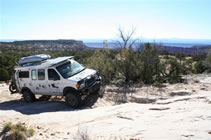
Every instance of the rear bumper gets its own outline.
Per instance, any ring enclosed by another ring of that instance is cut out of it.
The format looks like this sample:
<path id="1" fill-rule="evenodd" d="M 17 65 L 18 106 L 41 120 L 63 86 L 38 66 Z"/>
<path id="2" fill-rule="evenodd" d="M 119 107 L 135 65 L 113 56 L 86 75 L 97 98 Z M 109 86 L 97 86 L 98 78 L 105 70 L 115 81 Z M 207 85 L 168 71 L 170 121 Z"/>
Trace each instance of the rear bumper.
<path id="1" fill-rule="evenodd" d="M 92 84 L 85 87 L 79 90 L 79 92 L 83 95 L 92 93 L 96 92 L 100 90 L 101 82 L 100 78 L 99 80 L 97 80 L 93 83 Z"/>

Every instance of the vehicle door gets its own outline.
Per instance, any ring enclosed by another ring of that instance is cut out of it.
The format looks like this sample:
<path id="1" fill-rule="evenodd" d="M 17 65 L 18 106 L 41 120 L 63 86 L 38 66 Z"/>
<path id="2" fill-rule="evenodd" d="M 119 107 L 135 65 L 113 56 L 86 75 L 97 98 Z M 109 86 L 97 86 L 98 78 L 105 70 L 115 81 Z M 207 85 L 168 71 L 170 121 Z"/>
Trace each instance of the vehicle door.
<path id="1" fill-rule="evenodd" d="M 29 81 L 30 83 L 29 71 L 25 70 L 21 71 L 20 69 L 17 73 L 16 77 L 17 76 L 16 80 L 17 78 L 17 82 L 16 83 L 19 90 L 20 90 L 24 87 L 26 87 L 30 88 L 30 86 Z"/>
<path id="2" fill-rule="evenodd" d="M 48 88 L 51 95 L 59 95 L 61 86 L 60 83 L 61 85 L 61 80 L 59 79 L 61 79 L 59 75 L 53 68 L 49 68 L 47 72 L 48 74 Z"/>
<path id="3" fill-rule="evenodd" d="M 50 92 L 49 91 L 47 84 L 46 71 L 45 69 L 32 69 L 31 72 L 31 84 L 33 88 L 32 87 L 33 91 L 32 92 L 37 94 L 46 95 Z"/>

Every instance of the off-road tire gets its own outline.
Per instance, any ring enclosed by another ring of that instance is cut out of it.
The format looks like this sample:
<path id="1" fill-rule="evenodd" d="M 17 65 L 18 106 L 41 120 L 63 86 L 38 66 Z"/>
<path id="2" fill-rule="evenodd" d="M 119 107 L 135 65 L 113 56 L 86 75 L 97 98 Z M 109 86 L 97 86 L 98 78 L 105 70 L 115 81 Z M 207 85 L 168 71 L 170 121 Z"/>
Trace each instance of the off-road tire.
<path id="1" fill-rule="evenodd" d="M 35 96 L 31 91 L 27 90 L 23 91 L 23 97 L 25 102 L 30 103 L 34 102 L 35 100 Z"/>
<path id="2" fill-rule="evenodd" d="M 9 89 L 11 93 L 12 94 L 17 92 L 16 86 L 14 84 L 10 84 L 9 87 Z"/>
<path id="3" fill-rule="evenodd" d="M 99 95 L 100 93 L 100 86 L 96 91 L 92 92 L 91 95 Z"/>
<path id="4" fill-rule="evenodd" d="M 66 104 L 72 108 L 74 108 L 74 109 L 79 107 L 81 104 L 81 98 L 79 94 L 75 93 L 67 93 L 65 97 L 65 100 Z"/>

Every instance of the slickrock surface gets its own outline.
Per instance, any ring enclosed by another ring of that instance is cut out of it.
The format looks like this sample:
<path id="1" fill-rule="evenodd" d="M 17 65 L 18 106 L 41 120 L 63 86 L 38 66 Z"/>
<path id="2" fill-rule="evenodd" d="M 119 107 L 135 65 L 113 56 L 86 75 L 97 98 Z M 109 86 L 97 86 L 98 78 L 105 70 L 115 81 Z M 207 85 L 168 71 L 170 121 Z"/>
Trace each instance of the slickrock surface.
<path id="1" fill-rule="evenodd" d="M 180 84 L 168 85 L 162 88 L 163 92 L 159 92 L 161 89 L 153 87 L 148 87 L 144 86 L 139 88 L 134 88 L 133 92 L 125 90 L 117 90 L 115 87 L 109 86 L 105 88 L 105 92 L 103 98 L 100 98 L 90 107 L 85 106 L 75 110 L 66 106 L 63 100 L 38 101 L 34 103 L 28 104 L 24 102 L 19 94 L 10 95 L 7 85 L 0 85 L 0 130 L 1 130 L 5 122 L 10 122 L 15 123 L 19 122 L 23 123 L 27 126 L 35 129 L 35 136 L 29 139 L 36 139 L 40 140 L 45 139 L 59 139 L 64 140 L 79 139 L 83 136 L 87 136 L 91 139 L 111 140 L 126 139 L 163 139 L 167 140 L 172 139 L 204 139 L 206 140 L 211 139 L 211 78 L 209 77 L 199 75 L 193 78 L 198 78 L 198 82 L 191 82 L 187 84 Z M 127 92 L 122 96 L 123 91 Z M 127 103 L 122 103 L 123 101 Z"/>

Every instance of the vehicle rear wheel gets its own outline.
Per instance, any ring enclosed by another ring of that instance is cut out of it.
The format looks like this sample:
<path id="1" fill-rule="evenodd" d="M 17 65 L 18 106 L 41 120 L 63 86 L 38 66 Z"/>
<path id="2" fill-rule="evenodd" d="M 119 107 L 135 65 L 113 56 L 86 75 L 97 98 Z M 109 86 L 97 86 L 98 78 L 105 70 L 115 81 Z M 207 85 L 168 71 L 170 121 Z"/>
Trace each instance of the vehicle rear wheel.
<path id="1" fill-rule="evenodd" d="M 35 101 L 35 95 L 31 92 L 29 90 L 25 90 L 23 93 L 23 97 L 25 102 L 30 103 Z"/>
<path id="2" fill-rule="evenodd" d="M 68 105 L 72 108 L 76 108 L 80 106 L 81 102 L 81 96 L 80 98 L 79 94 L 75 93 L 68 93 L 65 97 L 65 101 L 67 105 Z"/>

